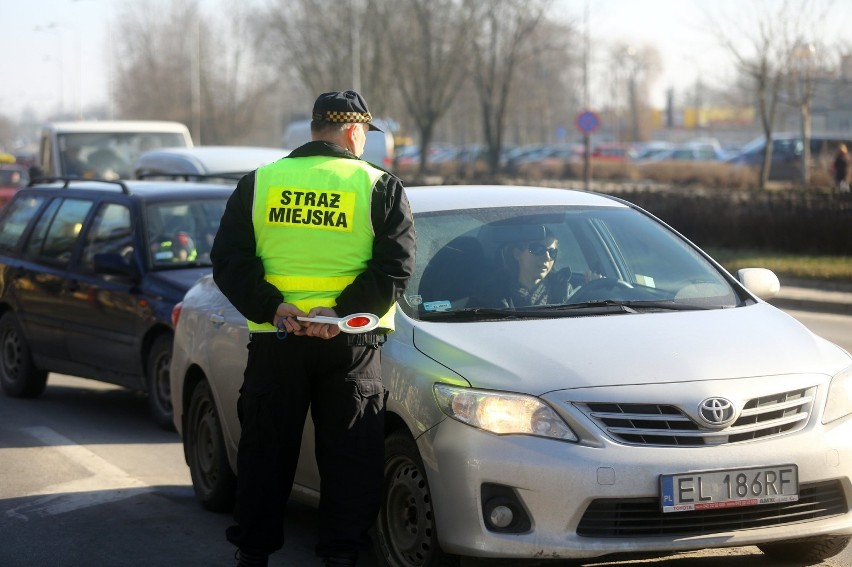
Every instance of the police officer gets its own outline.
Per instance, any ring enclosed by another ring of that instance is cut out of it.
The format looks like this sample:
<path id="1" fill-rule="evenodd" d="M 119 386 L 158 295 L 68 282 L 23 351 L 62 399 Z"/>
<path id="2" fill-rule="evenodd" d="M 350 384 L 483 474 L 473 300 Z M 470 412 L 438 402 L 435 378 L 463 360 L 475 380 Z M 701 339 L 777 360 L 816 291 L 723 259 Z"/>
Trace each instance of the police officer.
<path id="1" fill-rule="evenodd" d="M 238 454 L 237 524 L 226 529 L 226 538 L 239 548 L 240 566 L 267 565 L 268 556 L 284 544 L 283 513 L 294 479 L 304 421 L 310 406 L 315 432 L 316 458 L 321 478 L 317 554 L 325 565 L 356 565 L 357 555 L 378 512 L 382 488 L 383 464 L 384 391 L 380 371 L 380 347 L 386 333 L 392 330 L 395 305 L 414 269 L 415 233 L 409 205 L 400 179 L 361 159 L 368 130 L 376 130 L 365 100 L 355 91 L 322 93 L 315 101 L 311 123 L 312 141 L 293 150 L 289 156 L 244 176 L 229 200 L 211 251 L 214 280 L 233 305 L 247 318 L 251 338 L 238 409 L 242 429 Z M 298 315 L 343 317 L 361 311 L 381 316 L 379 331 L 360 335 L 346 335 L 335 325 L 297 321 Z"/>

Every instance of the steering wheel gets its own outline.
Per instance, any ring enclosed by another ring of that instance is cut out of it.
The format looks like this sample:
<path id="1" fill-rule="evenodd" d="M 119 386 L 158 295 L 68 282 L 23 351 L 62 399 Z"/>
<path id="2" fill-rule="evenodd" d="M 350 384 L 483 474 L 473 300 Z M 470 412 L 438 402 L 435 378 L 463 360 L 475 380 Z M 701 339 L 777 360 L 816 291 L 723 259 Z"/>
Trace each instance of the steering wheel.
<path id="1" fill-rule="evenodd" d="M 613 299 L 627 299 L 635 295 L 635 288 L 627 281 L 609 278 L 599 278 L 586 283 L 577 290 L 569 299 L 569 303 L 581 303 L 589 301 Z"/>

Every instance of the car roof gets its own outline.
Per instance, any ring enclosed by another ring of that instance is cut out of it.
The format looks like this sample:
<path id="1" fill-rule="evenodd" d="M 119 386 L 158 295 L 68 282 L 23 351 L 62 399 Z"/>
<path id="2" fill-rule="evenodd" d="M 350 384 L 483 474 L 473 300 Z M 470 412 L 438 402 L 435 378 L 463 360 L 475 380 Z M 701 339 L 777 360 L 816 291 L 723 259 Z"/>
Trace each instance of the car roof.
<path id="1" fill-rule="evenodd" d="M 434 186 L 408 187 L 406 191 L 413 213 L 421 213 L 462 209 L 470 209 L 500 207 L 544 206 L 551 205 L 598 207 L 627 207 L 627 205 L 606 195 L 582 191 L 557 188 L 499 185 L 452 185 L 448 186 Z"/>
<path id="2" fill-rule="evenodd" d="M 49 129 L 57 133 L 73 132 L 77 133 L 100 132 L 123 132 L 127 131 L 140 132 L 173 132 L 184 133 L 188 130 L 184 124 L 172 121 L 120 121 L 80 121 L 54 122 L 45 124 L 44 128 Z"/>
<path id="3" fill-rule="evenodd" d="M 99 194 L 106 193 L 123 194 L 149 201 L 191 197 L 195 198 L 228 197 L 234 190 L 234 186 L 212 183 L 201 183 L 177 181 L 142 181 L 132 180 L 110 181 L 69 179 L 59 180 L 35 181 L 20 192 L 59 192 L 66 191 L 70 194 L 92 193 Z"/>
<path id="4" fill-rule="evenodd" d="M 146 174 L 164 173 L 171 174 L 188 174 L 245 173 L 277 160 L 289 154 L 289 150 L 281 148 L 241 146 L 197 146 L 192 148 L 166 148 L 147 151 L 139 157 L 133 167 L 134 173 L 140 172 Z"/>

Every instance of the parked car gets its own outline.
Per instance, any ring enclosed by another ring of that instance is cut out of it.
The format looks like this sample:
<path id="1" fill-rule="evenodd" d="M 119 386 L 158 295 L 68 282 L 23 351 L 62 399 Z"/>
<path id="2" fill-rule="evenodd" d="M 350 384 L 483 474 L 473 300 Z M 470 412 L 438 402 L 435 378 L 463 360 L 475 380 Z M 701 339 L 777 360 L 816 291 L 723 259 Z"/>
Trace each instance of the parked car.
<path id="1" fill-rule="evenodd" d="M 273 162 L 289 154 L 289 150 L 280 148 L 239 146 L 196 146 L 191 148 L 167 148 L 148 151 L 139 156 L 133 166 L 133 176 L 138 179 L 165 179 L 181 177 L 187 180 L 199 180 L 203 179 L 228 181 L 237 180 L 245 174 L 259 167 Z"/>
<path id="2" fill-rule="evenodd" d="M 4 206 L 18 190 L 29 182 L 29 178 L 28 169 L 21 165 L 14 163 L 9 164 L 5 163 L 0 163 L 0 208 Z"/>
<path id="3" fill-rule="evenodd" d="M 723 154 L 721 149 L 716 150 L 713 146 L 691 143 L 684 143 L 675 146 L 668 150 L 657 152 L 643 159 L 637 157 L 634 161 L 641 163 L 656 163 L 668 161 L 717 161 L 722 159 Z"/>
<path id="4" fill-rule="evenodd" d="M 613 143 L 602 143 L 592 149 L 591 156 L 591 160 L 614 162 L 625 162 L 633 159 L 635 153 L 632 144 L 624 143 Z"/>
<path id="5" fill-rule="evenodd" d="M 674 149 L 675 145 L 674 143 L 666 141 L 651 141 L 637 144 L 635 153 L 631 160 L 639 162 L 649 160 L 660 154 L 664 154 Z"/>
<path id="6" fill-rule="evenodd" d="M 383 378 L 388 390 L 384 495 L 375 530 L 376 554 L 380 565 L 401 567 L 451 565 L 461 556 L 502 558 L 516 563 L 528 559 L 588 558 L 623 552 L 661 554 L 705 548 L 756 545 L 769 556 L 806 565 L 841 552 L 852 536 L 852 356 L 765 301 L 778 292 L 778 279 L 771 271 L 753 267 L 731 275 L 710 257 L 653 216 L 618 198 L 570 190 L 501 186 L 447 186 L 407 190 L 418 228 L 416 272 L 397 310 L 396 329 L 383 348 Z M 175 310 L 176 326 L 171 372 L 175 425 L 181 434 L 195 492 L 206 508 L 231 511 L 239 428 L 236 410 L 249 337 L 244 320 L 207 276 L 193 286 Z M 483 301 L 507 258 L 526 253 L 555 258 L 555 269 L 575 290 L 565 303 L 510 309 Z M 310 418 L 306 424 L 294 493 L 315 501 L 319 488 Z M 558 253 L 532 247 L 550 230 L 558 240 Z"/>
<path id="7" fill-rule="evenodd" d="M 772 156 L 769 179 L 774 180 L 799 180 L 801 173 L 801 162 L 804 146 L 801 135 L 797 133 L 782 132 L 773 134 L 772 139 Z M 840 134 L 814 134 L 810 140 L 810 152 L 812 159 L 812 167 L 827 172 L 840 143 L 852 147 L 852 136 Z M 726 162 L 735 165 L 743 166 L 758 167 L 762 165 L 766 142 L 765 137 L 761 136 L 743 146 L 739 152 L 727 158 Z"/>
<path id="8" fill-rule="evenodd" d="M 8 397 L 37 398 L 45 389 L 49 372 L 64 373 L 107 382 L 146 392 L 154 419 L 164 427 L 172 428 L 172 412 L 168 373 L 172 349 L 171 309 L 199 277 L 212 271 L 208 253 L 232 186 L 180 182 L 110 182 L 67 179 L 61 182 L 35 183 L 18 191 L 0 215 L 0 385 Z"/>

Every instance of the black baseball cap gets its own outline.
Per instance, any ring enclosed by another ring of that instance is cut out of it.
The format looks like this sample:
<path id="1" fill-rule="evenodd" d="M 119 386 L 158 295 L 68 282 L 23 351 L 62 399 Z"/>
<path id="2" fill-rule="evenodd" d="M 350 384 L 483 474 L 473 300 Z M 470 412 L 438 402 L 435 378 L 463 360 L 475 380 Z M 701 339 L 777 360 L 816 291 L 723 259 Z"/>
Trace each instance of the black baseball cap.
<path id="1" fill-rule="evenodd" d="M 372 119 L 365 100 L 360 94 L 352 90 L 340 92 L 329 92 L 321 94 L 316 100 L 313 109 L 312 120 L 333 123 L 367 123 L 370 130 L 383 131 L 371 123 Z"/>

